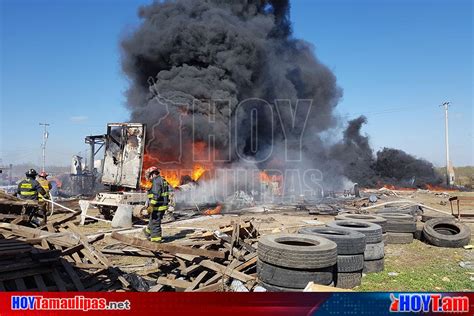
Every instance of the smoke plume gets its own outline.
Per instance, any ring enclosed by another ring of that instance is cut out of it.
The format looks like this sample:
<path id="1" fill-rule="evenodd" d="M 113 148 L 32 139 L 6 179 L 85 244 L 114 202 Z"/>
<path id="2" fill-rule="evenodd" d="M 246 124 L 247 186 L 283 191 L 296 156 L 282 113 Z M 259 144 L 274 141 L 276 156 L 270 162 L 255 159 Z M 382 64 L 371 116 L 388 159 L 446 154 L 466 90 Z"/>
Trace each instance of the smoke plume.
<path id="1" fill-rule="evenodd" d="M 410 165 L 402 172 L 384 150 L 375 158 L 367 137 L 360 135 L 360 129 L 366 119 L 360 118 L 350 122 L 341 141 L 328 143 L 321 135 L 344 124 L 333 112 L 342 95 L 334 74 L 316 58 L 311 45 L 303 40 L 294 38 L 292 34 L 288 0 L 248 0 L 244 1 L 220 0 L 178 0 L 173 1 L 157 1 L 140 9 L 141 24 L 135 31 L 122 40 L 122 69 L 131 82 L 127 94 L 127 104 L 131 112 L 131 121 L 146 123 L 148 128 L 148 152 L 159 157 L 159 163 L 164 165 L 168 163 L 188 167 L 196 160 L 196 148 L 200 148 L 197 158 L 210 158 L 213 165 L 233 166 L 252 161 L 258 169 L 322 169 L 325 185 L 336 188 L 349 180 L 373 186 L 382 178 L 399 180 L 419 173 L 417 160 L 397 150 L 398 156 Z M 432 166 L 422 161 L 423 172 L 431 173 Z"/>

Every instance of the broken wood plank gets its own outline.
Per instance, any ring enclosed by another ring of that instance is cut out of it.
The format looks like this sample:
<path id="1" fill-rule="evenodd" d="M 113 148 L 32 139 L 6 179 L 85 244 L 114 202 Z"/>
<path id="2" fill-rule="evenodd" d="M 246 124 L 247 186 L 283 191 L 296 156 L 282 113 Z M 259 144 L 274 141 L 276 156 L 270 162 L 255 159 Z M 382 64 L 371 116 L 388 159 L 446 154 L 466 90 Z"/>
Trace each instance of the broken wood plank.
<path id="1" fill-rule="evenodd" d="M 77 290 L 78 291 L 84 291 L 85 289 L 82 283 L 76 273 L 72 267 L 69 262 L 62 258 L 61 263 L 65 270 L 67 274 L 68 274 Z"/>
<path id="2" fill-rule="evenodd" d="M 201 256 L 213 259 L 218 258 L 225 258 L 225 253 L 220 251 L 215 251 L 185 247 L 174 244 L 167 244 L 165 243 L 159 244 L 133 237 L 124 236 L 117 232 L 113 232 L 111 236 L 112 238 L 120 241 L 126 244 L 132 245 L 137 247 L 146 249 L 151 251 L 160 252 L 162 251 L 174 254 L 178 253 L 194 255 Z"/>
<path id="3" fill-rule="evenodd" d="M 223 291 L 223 286 L 222 282 L 216 282 L 200 288 L 194 290 L 191 292 L 214 292 Z"/>
<path id="4" fill-rule="evenodd" d="M 205 260 L 199 263 L 202 265 L 202 266 L 224 275 L 237 279 L 243 282 L 247 282 L 255 279 L 254 278 L 254 277 L 249 276 L 241 272 L 237 271 L 234 269 L 229 269 L 229 268 L 225 266 L 209 260 Z"/>
<path id="5" fill-rule="evenodd" d="M 164 285 L 170 286 L 177 289 L 181 289 L 183 290 L 187 288 L 192 285 L 192 283 L 188 281 L 177 279 L 172 280 L 165 277 L 159 277 L 157 281 L 157 283 Z"/>
<path id="6" fill-rule="evenodd" d="M 201 272 L 191 284 L 191 285 L 186 288 L 185 291 L 186 292 L 193 291 L 201 282 L 207 274 L 208 272 L 206 271 L 202 271 L 204 272 Z"/>

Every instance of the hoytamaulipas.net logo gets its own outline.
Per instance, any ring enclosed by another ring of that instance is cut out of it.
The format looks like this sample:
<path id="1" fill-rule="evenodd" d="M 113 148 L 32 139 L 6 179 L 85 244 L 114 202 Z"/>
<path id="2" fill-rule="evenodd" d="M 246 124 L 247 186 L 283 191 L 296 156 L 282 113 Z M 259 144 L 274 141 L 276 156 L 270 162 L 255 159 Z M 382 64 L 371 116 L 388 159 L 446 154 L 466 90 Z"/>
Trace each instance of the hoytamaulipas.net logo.
<path id="1" fill-rule="evenodd" d="M 390 311 L 395 312 L 469 312 L 469 297 L 465 296 L 456 296 L 439 294 L 423 293 L 419 293 L 395 294 L 391 293 L 390 296 L 391 300 Z"/>
<path id="2" fill-rule="evenodd" d="M 97 310 L 130 310 L 131 305 L 129 300 L 117 301 L 108 301 L 104 298 L 89 298 L 80 295 L 76 296 L 63 298 L 55 298 L 39 296 L 11 296 L 11 309 L 14 310 L 78 310 L 82 311 Z"/>

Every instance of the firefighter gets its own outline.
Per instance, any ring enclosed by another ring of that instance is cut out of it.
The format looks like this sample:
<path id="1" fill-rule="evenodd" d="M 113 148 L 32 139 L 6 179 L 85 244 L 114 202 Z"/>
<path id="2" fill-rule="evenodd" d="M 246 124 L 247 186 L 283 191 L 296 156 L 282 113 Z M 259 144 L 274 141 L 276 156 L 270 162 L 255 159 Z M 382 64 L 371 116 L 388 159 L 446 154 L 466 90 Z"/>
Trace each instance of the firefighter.
<path id="1" fill-rule="evenodd" d="M 29 169 L 25 174 L 26 178 L 19 183 L 17 190 L 16 195 L 25 200 L 38 201 L 40 194 L 44 196 L 46 195 L 46 191 L 36 179 L 37 173 L 35 169 Z M 28 207 L 27 212 L 30 217 L 30 221 L 38 225 L 38 220 L 34 218 L 37 212 L 35 207 Z M 43 213 L 44 218 L 43 223 L 46 218 Z"/>
<path id="2" fill-rule="evenodd" d="M 146 170 L 145 175 L 147 180 L 151 181 L 152 185 L 148 192 L 148 213 L 150 214 L 148 226 L 144 230 L 145 234 L 150 241 L 155 242 L 162 242 L 162 235 L 161 222 L 165 213 L 168 209 L 169 197 L 169 186 L 166 180 L 160 175 L 160 170 L 156 167 L 151 167 Z"/>
<path id="3" fill-rule="evenodd" d="M 46 172 L 42 171 L 39 175 L 38 181 L 43 188 L 46 192 L 46 194 L 45 195 L 39 194 L 38 198 L 40 207 L 43 211 L 46 215 L 47 214 L 48 208 L 48 203 L 42 198 L 45 198 L 49 200 L 51 200 L 51 198 L 50 191 L 52 187 L 50 182 L 47 179 L 48 175 Z"/>

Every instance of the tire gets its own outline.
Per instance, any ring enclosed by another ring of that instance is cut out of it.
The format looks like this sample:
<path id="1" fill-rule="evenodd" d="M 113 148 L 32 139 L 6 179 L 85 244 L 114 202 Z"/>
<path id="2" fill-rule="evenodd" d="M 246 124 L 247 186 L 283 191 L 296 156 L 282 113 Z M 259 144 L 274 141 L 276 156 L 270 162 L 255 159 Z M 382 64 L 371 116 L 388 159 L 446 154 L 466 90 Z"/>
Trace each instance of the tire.
<path id="1" fill-rule="evenodd" d="M 384 258 L 377 260 L 364 261 L 364 267 L 363 272 L 366 273 L 375 273 L 380 272 L 384 270 Z"/>
<path id="2" fill-rule="evenodd" d="M 387 233 L 383 233 L 382 236 L 382 240 L 384 243 L 385 245 L 386 243 Z"/>
<path id="3" fill-rule="evenodd" d="M 367 244 L 364 253 L 364 260 L 378 260 L 383 258 L 384 256 L 384 243 L 382 240 L 382 242 L 374 244 Z"/>
<path id="4" fill-rule="evenodd" d="M 364 252 L 366 244 L 366 239 L 365 235 L 356 231 L 348 229 L 335 228 L 323 227 L 306 227 L 299 230 L 298 232 L 302 234 L 314 235 L 328 239 L 336 243 L 337 245 L 337 251 L 338 255 L 351 255 L 360 254 Z"/>
<path id="5" fill-rule="evenodd" d="M 416 230 L 416 222 L 412 221 L 403 221 L 393 220 L 386 223 L 386 229 L 387 233 L 391 232 L 398 233 L 414 233 Z"/>
<path id="6" fill-rule="evenodd" d="M 362 271 L 357 271 L 359 272 L 343 273 L 338 273 L 336 277 L 335 284 L 338 288 L 350 289 L 355 287 L 361 285 L 362 275 Z"/>
<path id="7" fill-rule="evenodd" d="M 380 217 L 384 218 L 388 221 L 386 222 L 395 221 L 415 221 L 416 219 L 415 217 L 409 214 L 397 213 L 383 213 L 379 215 L 381 216 Z"/>
<path id="8" fill-rule="evenodd" d="M 424 226 L 423 233 L 426 240 L 431 244 L 440 247 L 448 247 L 453 248 L 462 247 L 469 244 L 471 237 L 471 231 L 469 227 L 450 218 L 438 218 L 427 221 Z"/>
<path id="9" fill-rule="evenodd" d="M 267 289 L 268 292 L 303 292 L 304 288 L 297 289 L 293 288 L 288 288 L 271 285 L 261 281 L 259 281 L 259 284 L 266 289 Z"/>
<path id="10" fill-rule="evenodd" d="M 328 227 L 337 228 L 347 229 L 351 229 L 363 233 L 366 237 L 366 244 L 373 243 L 378 243 L 382 241 L 382 229 L 379 225 L 372 223 L 363 221 L 355 220 L 337 220 L 339 221 L 334 221 L 327 224 Z"/>
<path id="11" fill-rule="evenodd" d="M 299 270 L 280 267 L 263 262 L 259 260 L 257 262 L 257 274 L 259 279 L 267 284 L 288 288 L 303 288 L 311 281 L 317 284 L 328 285 L 332 283 L 335 270 L 335 266 L 320 269 L 310 270 Z"/>
<path id="12" fill-rule="evenodd" d="M 408 244 L 413 242 L 414 238 L 414 234 L 412 233 L 387 233 L 387 244 Z"/>
<path id="13" fill-rule="evenodd" d="M 421 221 L 423 222 L 427 222 L 428 220 L 440 218 L 453 219 L 455 218 L 451 215 L 447 214 L 445 216 L 441 216 L 433 215 L 423 214 L 421 217 Z"/>
<path id="14" fill-rule="evenodd" d="M 340 214 L 335 217 L 336 220 L 360 220 L 377 224 L 381 226 L 382 228 L 382 232 L 385 232 L 385 225 L 388 221 L 386 219 L 380 216 L 375 215 L 357 214 Z"/>
<path id="15" fill-rule="evenodd" d="M 337 260 L 337 272 L 350 272 L 359 271 L 363 269 L 364 263 L 364 255 L 360 254 L 358 255 L 338 255 Z"/>
<path id="16" fill-rule="evenodd" d="M 315 235 L 295 234 L 275 234 L 273 235 L 266 235 L 259 238 L 257 253 L 260 260 L 276 266 L 297 269 L 316 269 L 329 267 L 335 265 L 337 261 L 337 245 L 332 241 Z"/>

